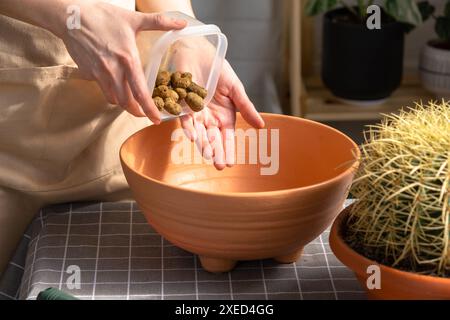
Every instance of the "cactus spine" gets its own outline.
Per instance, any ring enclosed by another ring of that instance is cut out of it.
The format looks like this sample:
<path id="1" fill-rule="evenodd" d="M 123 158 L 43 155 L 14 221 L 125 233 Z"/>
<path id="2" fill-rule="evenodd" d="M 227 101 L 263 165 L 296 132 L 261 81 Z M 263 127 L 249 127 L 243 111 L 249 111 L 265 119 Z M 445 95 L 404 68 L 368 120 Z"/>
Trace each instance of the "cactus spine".
<path id="1" fill-rule="evenodd" d="M 354 197 L 358 200 L 352 208 L 349 218 L 345 239 L 354 249 L 369 258 L 384 264 L 408 271 L 429 275 L 444 277 L 450 277 L 450 197 L 449 193 L 450 179 L 450 103 L 443 101 L 441 103 L 417 104 L 415 108 L 403 111 L 398 115 L 389 115 L 381 124 L 371 127 L 366 134 L 366 142 L 361 149 L 361 165 L 351 192 Z"/>

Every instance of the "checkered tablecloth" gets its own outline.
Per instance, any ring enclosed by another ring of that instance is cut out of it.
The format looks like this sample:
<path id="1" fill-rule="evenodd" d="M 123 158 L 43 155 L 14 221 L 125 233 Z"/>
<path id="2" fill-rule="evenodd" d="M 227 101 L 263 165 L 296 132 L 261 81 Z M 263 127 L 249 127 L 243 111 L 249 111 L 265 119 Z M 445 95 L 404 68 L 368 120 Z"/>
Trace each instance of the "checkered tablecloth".
<path id="1" fill-rule="evenodd" d="M 306 246 L 303 255 L 296 263 L 286 265 L 278 264 L 271 260 L 240 262 L 232 272 L 221 274 L 211 274 L 202 269 L 196 256 L 170 244 L 150 227 L 134 202 L 122 203 L 84 203 L 53 206 L 42 210 L 34 221 L 29 234 L 29 244 L 20 287 L 17 292 L 6 292 L 0 285 L 0 295 L 11 298 L 34 299 L 41 290 L 50 287 L 55 287 L 72 294 L 82 299 L 365 299 L 363 291 L 352 272 L 340 263 L 332 253 L 328 244 L 328 231 Z M 67 272 L 70 265 L 79 267 L 81 279 L 80 289 L 69 289 L 66 281 L 72 274 Z"/>

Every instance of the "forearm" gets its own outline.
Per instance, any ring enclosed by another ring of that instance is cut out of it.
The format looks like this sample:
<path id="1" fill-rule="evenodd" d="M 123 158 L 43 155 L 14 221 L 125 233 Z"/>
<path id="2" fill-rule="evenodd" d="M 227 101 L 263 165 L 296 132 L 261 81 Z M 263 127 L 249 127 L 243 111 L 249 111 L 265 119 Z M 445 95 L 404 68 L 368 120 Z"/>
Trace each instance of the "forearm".
<path id="1" fill-rule="evenodd" d="M 67 10 L 70 5 L 80 5 L 95 2 L 90 0 L 0 0 L 0 14 L 46 29 L 59 37 L 65 30 L 66 26 L 66 20 L 68 16 Z"/>
<path id="2" fill-rule="evenodd" d="M 179 11 L 189 15 L 195 17 L 190 0 L 136 0 L 138 10 L 142 12 L 154 12 L 175 11 Z"/>

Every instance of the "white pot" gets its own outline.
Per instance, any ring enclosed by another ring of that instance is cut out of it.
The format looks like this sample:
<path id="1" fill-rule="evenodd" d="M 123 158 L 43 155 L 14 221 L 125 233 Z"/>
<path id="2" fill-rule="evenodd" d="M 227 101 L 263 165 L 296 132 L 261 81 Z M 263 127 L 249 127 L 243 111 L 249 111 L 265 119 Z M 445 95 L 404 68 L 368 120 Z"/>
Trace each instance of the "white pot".
<path id="1" fill-rule="evenodd" d="M 435 94 L 438 99 L 450 99 L 450 51 L 433 46 L 433 41 L 429 41 L 422 51 L 420 61 L 420 75 L 423 86 L 432 93 Z"/>

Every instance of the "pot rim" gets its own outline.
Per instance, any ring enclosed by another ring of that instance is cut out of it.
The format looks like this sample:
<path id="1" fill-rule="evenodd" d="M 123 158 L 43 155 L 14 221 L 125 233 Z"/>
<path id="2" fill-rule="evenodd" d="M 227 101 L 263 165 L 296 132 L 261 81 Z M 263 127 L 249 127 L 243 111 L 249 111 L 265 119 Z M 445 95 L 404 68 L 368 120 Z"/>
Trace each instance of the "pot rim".
<path id="1" fill-rule="evenodd" d="M 341 237 L 342 233 L 343 225 L 347 218 L 354 204 L 351 204 L 342 211 L 339 214 L 335 220 L 330 231 L 329 239 L 330 247 L 337 258 L 359 276 L 367 277 L 366 266 L 373 265 L 379 266 L 382 273 L 388 273 L 393 277 L 407 278 L 411 281 L 432 283 L 434 285 L 446 285 L 450 286 L 450 278 L 437 277 L 437 276 L 424 275 L 401 270 L 385 265 L 373 260 L 369 259 L 357 252 L 346 243 Z"/>
<path id="2" fill-rule="evenodd" d="M 348 9 L 344 7 L 340 7 L 327 11 L 323 16 L 325 22 L 325 20 L 331 23 L 333 23 L 342 26 L 347 26 L 351 28 L 358 29 L 366 29 L 368 30 L 365 24 L 346 23 L 340 22 L 335 22 L 331 21 L 331 19 L 332 15 L 340 11 L 348 11 Z M 392 27 L 402 25 L 402 23 L 394 19 L 392 19 L 394 20 L 386 23 L 382 23 L 382 27 L 381 30 L 385 27 Z M 381 8 L 382 12 L 387 15 L 385 12 L 384 8 Z M 365 27 L 363 28 L 360 27 Z"/>
<path id="3" fill-rule="evenodd" d="M 429 39 L 425 45 L 426 48 L 428 48 L 428 50 L 433 50 L 438 52 L 443 53 L 450 55 L 450 49 L 444 49 L 436 47 L 431 43 L 435 42 L 440 40 L 438 39 Z"/>
<path id="4" fill-rule="evenodd" d="M 358 146 L 350 137 L 336 129 L 318 122 L 298 117 L 280 114 L 266 113 L 260 113 L 263 117 L 282 118 L 289 118 L 295 121 L 312 123 L 321 127 L 331 130 L 347 139 L 353 146 L 353 150 L 356 150 L 356 160 L 350 167 L 336 176 L 330 179 L 313 184 L 301 187 L 268 191 L 250 192 L 213 192 L 202 190 L 195 190 L 182 187 L 161 181 L 139 172 L 131 168 L 124 159 L 123 150 L 126 143 L 136 135 L 143 131 L 148 129 L 148 127 L 142 129 L 134 133 L 123 142 L 120 148 L 119 153 L 121 163 L 125 166 L 132 172 L 142 178 L 153 182 L 163 187 L 174 189 L 181 192 L 185 192 L 193 194 L 228 197 L 256 197 L 258 198 L 262 196 L 278 196 L 294 192 L 317 189 L 324 185 L 331 184 L 341 179 L 345 176 L 350 175 L 359 167 L 360 151 Z M 177 121 L 176 117 L 168 121 Z M 239 111 L 236 116 L 242 117 Z"/>

